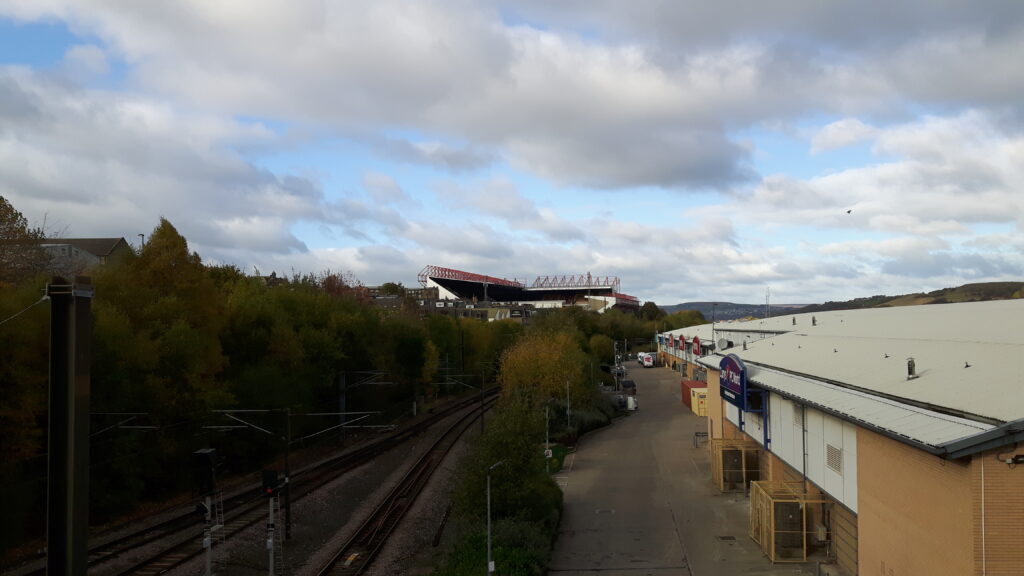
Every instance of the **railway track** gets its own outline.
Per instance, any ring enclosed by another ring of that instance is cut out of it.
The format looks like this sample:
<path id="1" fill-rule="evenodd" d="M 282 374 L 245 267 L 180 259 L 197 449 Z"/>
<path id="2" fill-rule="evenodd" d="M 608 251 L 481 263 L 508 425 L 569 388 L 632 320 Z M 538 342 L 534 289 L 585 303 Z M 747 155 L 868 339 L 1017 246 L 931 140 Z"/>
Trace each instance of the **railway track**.
<path id="1" fill-rule="evenodd" d="M 204 553 L 203 540 L 203 517 L 190 510 L 90 548 L 88 562 L 90 572 L 134 554 L 143 558 L 115 571 L 118 576 L 161 574 Z M 291 475 L 292 502 L 297 501 L 325 484 L 412 438 L 451 415 L 463 411 L 478 415 L 480 408 L 479 396 L 456 402 L 437 411 L 430 417 L 332 457 L 294 471 Z M 266 519 L 267 509 L 266 498 L 259 486 L 253 485 L 224 497 L 224 524 L 217 535 L 218 540 L 225 540 Z M 28 576 L 40 576 L 46 573 L 45 563 L 35 569 L 19 572 Z M 498 388 L 492 388 L 487 394 L 488 404 L 493 401 Z M 147 547 L 155 550 L 142 551 Z"/>
<path id="2" fill-rule="evenodd" d="M 479 411 L 468 414 L 451 425 L 417 461 L 344 545 L 334 553 L 330 560 L 317 572 L 318 576 L 353 576 L 361 574 L 367 569 L 447 454 L 466 430 L 479 416 Z"/>

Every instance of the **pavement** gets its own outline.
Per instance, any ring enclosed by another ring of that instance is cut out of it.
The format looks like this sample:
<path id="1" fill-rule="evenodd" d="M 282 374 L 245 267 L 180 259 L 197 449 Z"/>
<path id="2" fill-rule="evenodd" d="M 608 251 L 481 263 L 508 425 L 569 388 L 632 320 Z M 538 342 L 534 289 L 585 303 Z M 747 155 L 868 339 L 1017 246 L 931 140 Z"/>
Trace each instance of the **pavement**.
<path id="1" fill-rule="evenodd" d="M 818 575 L 817 562 L 772 564 L 748 534 L 749 502 L 744 493 L 720 493 L 713 484 L 706 438 L 694 445 L 694 432 L 706 432 L 706 419 L 697 416 L 680 401 L 680 376 L 668 369 L 629 365 L 629 377 L 637 382 L 638 409 L 605 428 L 586 435 L 555 478 L 564 491 L 564 514 L 548 571 L 553 576 L 612 575 L 635 576 L 705 576 Z"/>

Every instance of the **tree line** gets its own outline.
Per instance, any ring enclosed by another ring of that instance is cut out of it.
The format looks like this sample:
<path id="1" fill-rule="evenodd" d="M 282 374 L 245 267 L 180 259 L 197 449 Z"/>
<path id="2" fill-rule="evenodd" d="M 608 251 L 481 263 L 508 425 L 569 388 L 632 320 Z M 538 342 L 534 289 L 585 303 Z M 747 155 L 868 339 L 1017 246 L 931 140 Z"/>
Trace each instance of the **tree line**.
<path id="1" fill-rule="evenodd" d="M 601 420 L 604 405 L 594 383 L 611 378 L 599 369 L 613 360 L 614 342 L 648 338 L 666 322 L 613 311 L 602 315 L 571 308 L 536 315 L 528 328 L 510 321 L 490 322 L 423 314 L 414 306 L 386 312 L 372 305 L 347 275 L 330 272 L 295 275 L 279 283 L 246 274 L 232 265 L 206 265 L 169 221 L 162 218 L 143 247 L 89 271 L 94 289 L 92 358 L 90 517 L 95 524 L 190 493 L 195 480 L 187 472 L 195 449 L 214 446 L 223 457 L 222 475 L 249 474 L 281 456 L 281 438 L 251 430 L 218 431 L 226 409 L 289 410 L 296 415 L 338 411 L 341 382 L 351 385 L 368 373 L 389 384 L 348 389 L 347 410 L 376 412 L 375 423 L 393 423 L 411 414 L 414 404 L 423 407 L 471 387 L 500 382 L 504 387 L 498 415 L 489 429 L 528 427 L 532 453 L 522 461 L 532 464 L 523 473 L 535 474 L 538 431 L 545 428 L 538 406 L 571 402 L 577 421 L 558 420 L 565 410 L 551 410 L 555 433 L 569 437 Z M 47 281 L 47 254 L 38 248 L 45 231 L 31 228 L 21 214 L 0 196 L 0 442 L 7 519 L 0 528 L 4 551 L 42 537 L 45 506 L 49 307 L 41 298 Z M 322 417 L 293 418 L 292 438 L 302 438 L 332 425 Z M 489 434 L 475 453 L 512 453 L 500 444 L 508 440 Z M 280 411 L 258 416 L 261 426 L 284 433 Z M 515 499 L 499 505 L 499 510 L 524 510 Z M 462 500 L 474 499 L 468 487 Z"/>

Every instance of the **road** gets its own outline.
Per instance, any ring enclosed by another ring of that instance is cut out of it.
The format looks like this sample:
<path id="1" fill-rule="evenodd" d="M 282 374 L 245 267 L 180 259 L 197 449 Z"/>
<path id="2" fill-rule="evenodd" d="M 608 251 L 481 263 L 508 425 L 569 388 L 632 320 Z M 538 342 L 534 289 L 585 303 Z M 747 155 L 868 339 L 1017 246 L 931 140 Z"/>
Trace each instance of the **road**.
<path id="1" fill-rule="evenodd" d="M 771 564 L 747 535 L 748 499 L 742 494 L 721 494 L 712 486 L 706 444 L 693 448 L 693 432 L 706 430 L 706 423 L 680 402 L 678 374 L 664 368 L 643 368 L 633 363 L 628 377 L 637 382 L 639 409 L 604 429 L 585 436 L 556 479 L 565 493 L 564 515 L 548 572 L 555 576 L 609 575 L 692 576 L 730 575 L 815 574 L 813 564 Z"/>

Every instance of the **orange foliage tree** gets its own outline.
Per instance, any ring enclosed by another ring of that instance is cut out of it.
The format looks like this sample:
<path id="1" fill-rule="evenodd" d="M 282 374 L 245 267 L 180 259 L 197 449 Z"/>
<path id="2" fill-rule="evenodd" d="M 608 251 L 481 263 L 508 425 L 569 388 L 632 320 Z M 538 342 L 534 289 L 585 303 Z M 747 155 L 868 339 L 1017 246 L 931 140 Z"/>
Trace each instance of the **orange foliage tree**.
<path id="1" fill-rule="evenodd" d="M 548 399 L 565 399 L 567 392 L 571 402 L 576 403 L 591 397 L 585 389 L 585 369 L 587 358 L 578 341 L 571 333 L 563 331 L 539 331 L 527 333 L 502 355 L 500 377 L 504 396 L 515 394 L 540 403 Z"/>

